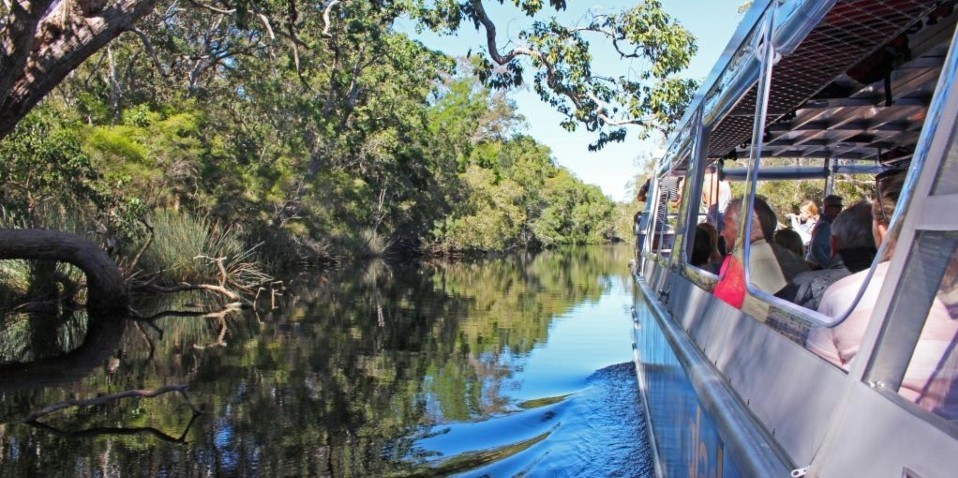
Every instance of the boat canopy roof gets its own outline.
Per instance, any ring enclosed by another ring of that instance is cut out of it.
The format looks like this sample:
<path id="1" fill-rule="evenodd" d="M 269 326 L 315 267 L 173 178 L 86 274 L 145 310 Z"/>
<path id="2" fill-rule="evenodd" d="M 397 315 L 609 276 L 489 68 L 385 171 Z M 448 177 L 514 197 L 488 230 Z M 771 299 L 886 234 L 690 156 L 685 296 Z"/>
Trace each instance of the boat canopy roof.
<path id="1" fill-rule="evenodd" d="M 884 165 L 908 160 L 914 151 L 942 67 L 953 30 L 951 22 L 936 22 L 936 18 L 951 12 L 955 1 L 940 2 L 913 0 L 861 0 L 812 2 L 787 0 L 777 7 L 772 25 L 777 64 L 773 68 L 762 149 L 764 157 L 797 158 L 833 158 L 867 160 Z M 756 1 L 688 109 L 669 146 L 666 159 L 660 166 L 660 171 L 687 170 L 692 133 L 699 118 L 706 133 L 708 161 L 749 156 L 756 100 L 757 81 L 761 67 L 757 52 L 763 22 L 777 0 Z"/>

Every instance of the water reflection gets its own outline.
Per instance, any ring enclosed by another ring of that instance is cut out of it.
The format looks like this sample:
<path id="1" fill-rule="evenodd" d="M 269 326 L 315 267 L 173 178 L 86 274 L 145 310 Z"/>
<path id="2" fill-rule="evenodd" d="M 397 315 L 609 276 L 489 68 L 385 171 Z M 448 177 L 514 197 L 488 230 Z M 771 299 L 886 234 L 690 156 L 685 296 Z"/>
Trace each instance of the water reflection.
<path id="1" fill-rule="evenodd" d="M 258 316 L 247 311 L 231 311 L 220 316 L 160 317 L 153 321 L 91 326 L 84 343 L 68 355 L 27 366 L 0 367 L 0 472 L 5 475 L 180 475 L 351 476 L 491 473 L 496 476 L 527 472 L 551 475 L 562 469 L 579 473 L 636 475 L 648 472 L 631 365 L 595 370 L 630 358 L 626 307 L 631 303 L 627 248 L 587 248 L 491 260 L 431 264 L 412 267 L 373 263 L 360 270 L 313 278 L 275 316 Z M 38 426 L 21 423 L 32 412 L 67 398 L 188 384 L 191 399 L 206 411 L 198 416 L 174 393 L 149 399 L 126 399 L 98 407 L 68 409 L 42 418 Z M 20 333 L 0 332 L 0 351 L 13 350 Z M 176 304 L 157 304 L 156 309 L 195 307 L 189 295 Z"/>

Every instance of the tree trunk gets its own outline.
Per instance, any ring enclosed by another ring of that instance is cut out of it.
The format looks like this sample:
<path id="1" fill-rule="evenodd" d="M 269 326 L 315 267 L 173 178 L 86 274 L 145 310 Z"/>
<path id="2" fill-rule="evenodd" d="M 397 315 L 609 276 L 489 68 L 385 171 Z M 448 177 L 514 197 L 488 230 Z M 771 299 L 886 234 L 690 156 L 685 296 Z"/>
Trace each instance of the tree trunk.
<path id="1" fill-rule="evenodd" d="M 78 235 L 59 231 L 31 229 L 16 230 L 0 229 L 0 259 L 52 260 L 71 263 L 81 269 L 87 277 L 87 310 L 91 317 L 104 315 L 119 316 L 126 316 L 128 312 L 129 297 L 124 282 L 114 261 L 94 243 Z"/>
<path id="2" fill-rule="evenodd" d="M 134 28 L 134 24 L 153 11 L 158 0 L 120 0 L 109 4 L 104 0 L 76 0 L 72 1 L 38 0 L 24 0 L 10 3 L 0 33 L 0 139 L 4 138 L 35 105 L 81 63 L 122 33 Z"/>

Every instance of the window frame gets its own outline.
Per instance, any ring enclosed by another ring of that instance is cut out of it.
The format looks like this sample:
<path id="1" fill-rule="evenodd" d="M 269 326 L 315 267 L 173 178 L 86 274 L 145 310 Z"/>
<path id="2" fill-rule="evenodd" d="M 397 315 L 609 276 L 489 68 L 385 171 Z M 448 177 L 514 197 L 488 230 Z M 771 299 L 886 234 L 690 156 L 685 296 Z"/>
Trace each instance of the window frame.
<path id="1" fill-rule="evenodd" d="M 888 235 L 908 248 L 907 253 L 892 258 L 888 273 L 890 277 L 906 278 L 921 258 L 920 249 L 926 234 L 958 232 L 958 217 L 940 212 L 958 209 L 958 193 L 942 190 L 939 185 L 948 172 L 957 173 L 958 153 L 958 104 L 958 31 L 955 32 L 926 121 L 927 131 L 923 130 L 915 155 L 918 161 L 910 170 L 901 196 L 905 207 L 897 210 Z M 937 276 L 930 299 L 919 304 L 903 299 L 902 294 L 909 285 L 902 280 L 886 281 L 865 335 L 860 352 L 869 360 L 861 360 L 853 370 L 859 378 L 892 400 L 920 415 L 940 429 L 958 438 L 958 426 L 942 417 L 922 409 L 916 404 L 899 395 L 899 389 L 923 330 L 934 299 L 938 292 L 944 272 Z M 920 320 L 914 319 L 916 312 Z"/>

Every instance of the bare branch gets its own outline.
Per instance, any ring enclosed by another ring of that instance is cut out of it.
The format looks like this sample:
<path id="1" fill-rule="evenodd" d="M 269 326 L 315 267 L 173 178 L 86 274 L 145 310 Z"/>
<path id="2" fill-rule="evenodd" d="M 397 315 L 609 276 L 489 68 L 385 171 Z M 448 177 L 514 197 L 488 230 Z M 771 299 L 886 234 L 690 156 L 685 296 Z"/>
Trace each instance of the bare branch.
<path id="1" fill-rule="evenodd" d="M 198 7 L 206 9 L 212 11 L 216 13 L 231 15 L 235 13 L 237 9 L 220 9 L 200 2 L 196 0 L 189 0 L 190 3 Z"/>
<path id="2" fill-rule="evenodd" d="M 275 41 L 275 35 L 272 28 L 268 18 L 263 13 L 257 13 L 257 15 L 260 19 L 263 24 L 269 35 L 270 39 Z"/>
<path id="3" fill-rule="evenodd" d="M 548 86 L 558 93 L 568 98 L 578 108 L 582 107 L 583 98 L 564 88 L 556 81 L 555 66 L 541 52 L 527 47 L 516 47 L 503 55 L 498 50 L 496 43 L 496 26 L 488 16 L 480 0 L 472 0 L 472 4 L 475 9 L 478 19 L 486 31 L 487 47 L 491 58 L 498 64 L 504 66 L 519 56 L 527 56 L 533 58 L 542 64 L 546 69 L 546 78 Z"/>
<path id="4" fill-rule="evenodd" d="M 220 277 L 219 282 L 221 287 L 225 287 L 228 277 L 227 272 L 222 262 L 227 258 L 223 257 L 213 258 L 208 256 L 202 255 L 198 255 L 193 259 L 206 259 L 216 264 L 218 269 L 220 273 Z"/>
<path id="5" fill-rule="evenodd" d="M 200 414 L 194 412 L 189 422 L 179 437 L 174 437 L 155 428 L 151 427 L 135 427 L 131 428 L 101 427 L 69 432 L 51 426 L 40 422 L 30 422 L 28 425 L 45 430 L 59 436 L 70 438 L 80 438 L 104 436 L 123 436 L 143 434 L 148 434 L 167 442 L 174 443 L 186 443 L 186 438 L 190 429 Z"/>
<path id="6" fill-rule="evenodd" d="M 144 32 L 138 28 L 132 28 L 131 31 L 139 37 L 145 48 L 148 54 L 151 58 L 155 66 L 163 77 L 167 77 L 168 75 L 165 69 L 158 58 L 151 42 Z"/>
<path id="7" fill-rule="evenodd" d="M 162 311 L 150 316 L 141 316 L 137 313 L 132 313 L 132 319 L 140 322 L 144 322 L 151 325 L 158 319 L 168 317 L 196 317 L 201 319 L 212 318 L 224 318 L 228 313 L 243 310 L 246 306 L 239 302 L 232 302 L 223 306 L 223 309 L 215 312 L 199 311 L 169 310 Z"/>
<path id="8" fill-rule="evenodd" d="M 153 227 L 147 218 L 142 218 L 138 221 L 145 226 L 148 231 L 149 235 L 147 239 L 134 256 L 127 268 L 128 271 L 133 271 L 137 265 L 141 257 L 153 242 L 155 238 L 155 232 Z"/>
<path id="9" fill-rule="evenodd" d="M 532 50 L 524 49 L 513 49 L 505 55 L 501 55 L 496 44 L 497 29 L 494 23 L 488 16 L 482 4 L 481 0 L 471 0 L 472 5 L 480 22 L 486 30 L 487 47 L 492 58 L 497 64 L 502 65 L 508 64 L 512 60 L 521 53 L 531 56 L 537 56 L 541 57 L 541 55 L 535 55 Z"/>
<path id="10" fill-rule="evenodd" d="M 329 36 L 330 22 L 330 15 L 332 8 L 336 5 L 340 3 L 340 0 L 332 0 L 323 8 L 323 17 L 324 27 L 321 33 L 325 36 Z"/>
<path id="11" fill-rule="evenodd" d="M 179 285 L 167 287 L 156 285 L 150 285 L 145 289 L 165 293 L 171 293 L 187 291 L 206 290 L 220 294 L 232 300 L 238 300 L 239 296 L 226 288 L 221 286 L 206 284 L 194 284 L 183 283 Z"/>
<path id="12" fill-rule="evenodd" d="M 203 345 L 193 344 L 193 348 L 196 350 L 204 350 L 208 348 L 219 347 L 225 347 L 228 345 L 225 341 L 225 335 L 228 329 L 226 320 L 222 317 L 219 317 L 220 329 L 216 341 Z"/>

